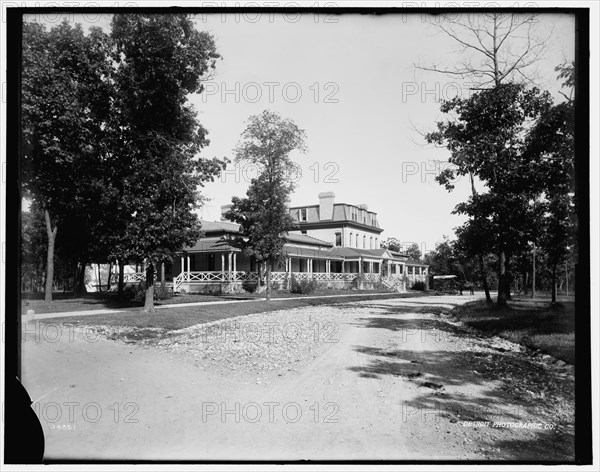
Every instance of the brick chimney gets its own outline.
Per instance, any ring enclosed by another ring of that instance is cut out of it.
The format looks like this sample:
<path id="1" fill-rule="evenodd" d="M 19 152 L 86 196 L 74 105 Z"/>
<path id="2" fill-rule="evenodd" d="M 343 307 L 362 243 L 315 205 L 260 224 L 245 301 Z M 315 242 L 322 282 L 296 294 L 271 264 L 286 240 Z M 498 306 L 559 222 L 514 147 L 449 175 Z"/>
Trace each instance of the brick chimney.
<path id="1" fill-rule="evenodd" d="M 320 220 L 333 220 L 333 209 L 335 194 L 332 192 L 323 192 L 318 194 L 319 200 L 319 210 Z"/>

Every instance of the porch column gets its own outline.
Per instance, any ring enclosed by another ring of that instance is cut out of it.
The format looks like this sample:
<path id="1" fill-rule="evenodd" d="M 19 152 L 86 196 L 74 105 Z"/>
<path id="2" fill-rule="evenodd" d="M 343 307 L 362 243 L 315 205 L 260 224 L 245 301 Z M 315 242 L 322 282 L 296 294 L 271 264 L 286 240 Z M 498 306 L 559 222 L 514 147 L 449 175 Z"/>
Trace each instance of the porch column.
<path id="1" fill-rule="evenodd" d="M 363 271 L 363 260 L 361 256 L 359 259 L 358 266 L 359 264 L 359 275 L 362 275 Z"/>
<path id="2" fill-rule="evenodd" d="M 237 272 L 237 253 L 233 253 L 233 271 L 234 273 Z"/>
<path id="3" fill-rule="evenodd" d="M 225 269 L 225 257 L 223 253 L 221 253 L 221 273 L 224 273 Z"/>
<path id="4" fill-rule="evenodd" d="M 341 272 L 344 273 L 345 273 L 345 260 L 343 260 L 341 266 Z"/>
<path id="5" fill-rule="evenodd" d="M 231 276 L 232 264 L 232 252 L 228 253 L 228 272 Z"/>
<path id="6" fill-rule="evenodd" d="M 392 275 L 391 274 L 391 262 L 389 259 L 387 262 L 388 271 L 387 269 L 388 276 Z"/>
<path id="7" fill-rule="evenodd" d="M 183 255 L 182 257 L 181 255 L 181 271 L 182 273 L 185 272 L 184 259 Z"/>
<path id="8" fill-rule="evenodd" d="M 190 257 L 191 256 L 187 255 L 187 278 L 189 283 L 190 277 L 190 266 L 191 268 L 190 261 Z"/>
<path id="9" fill-rule="evenodd" d="M 369 273 L 373 273 L 373 261 L 369 261 Z"/>

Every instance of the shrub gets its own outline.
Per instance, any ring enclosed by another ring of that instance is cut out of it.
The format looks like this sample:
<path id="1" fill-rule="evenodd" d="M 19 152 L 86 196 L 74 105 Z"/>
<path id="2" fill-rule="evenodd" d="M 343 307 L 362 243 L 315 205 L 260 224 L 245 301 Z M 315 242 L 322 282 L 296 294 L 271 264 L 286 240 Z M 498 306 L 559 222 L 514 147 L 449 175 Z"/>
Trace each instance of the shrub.
<path id="1" fill-rule="evenodd" d="M 412 290 L 416 290 L 425 291 L 426 289 L 426 285 L 424 281 L 416 281 L 412 284 L 411 288 Z"/>
<path id="2" fill-rule="evenodd" d="M 145 299 L 145 290 L 146 290 L 144 282 L 140 282 L 137 286 L 128 286 L 125 292 L 133 301 L 138 302 L 143 302 Z M 163 286 L 157 283 L 154 288 L 154 300 L 164 300 L 172 298 L 172 292 L 168 288 Z"/>
<path id="3" fill-rule="evenodd" d="M 253 293 L 256 291 L 258 283 L 255 281 L 245 280 L 242 282 L 242 286 L 243 290 L 249 293 Z"/>
<path id="4" fill-rule="evenodd" d="M 172 294 L 171 290 L 167 287 L 162 285 L 163 284 L 157 284 L 154 289 L 154 300 L 164 300 L 172 298 Z"/>
<path id="5" fill-rule="evenodd" d="M 292 276 L 290 288 L 290 293 L 305 294 L 310 294 L 314 292 L 317 287 L 317 283 L 314 279 L 308 280 L 303 280 L 299 281 L 293 276 Z"/>

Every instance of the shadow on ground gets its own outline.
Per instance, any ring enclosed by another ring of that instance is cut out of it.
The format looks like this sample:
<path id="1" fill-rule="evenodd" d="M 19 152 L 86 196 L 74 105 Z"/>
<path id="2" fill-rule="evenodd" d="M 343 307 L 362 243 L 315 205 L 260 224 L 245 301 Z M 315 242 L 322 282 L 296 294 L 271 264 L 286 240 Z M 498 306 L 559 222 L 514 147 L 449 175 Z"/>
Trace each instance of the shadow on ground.
<path id="1" fill-rule="evenodd" d="M 574 456 L 573 413 L 574 398 L 572 381 L 558 377 L 550 370 L 533 362 L 530 358 L 514 352 L 476 351 L 461 346 L 461 337 L 477 338 L 459 327 L 440 319 L 420 318 L 418 313 L 448 313 L 448 308 L 432 305 L 406 307 L 371 304 L 375 316 L 358 319 L 355 325 L 368 329 L 383 329 L 396 333 L 398 345 L 406 341 L 427 343 L 427 350 L 384 349 L 360 345 L 353 346 L 356 351 L 369 357 L 367 363 L 348 368 L 362 378 L 384 378 L 388 376 L 399 377 L 415 386 L 418 395 L 410 400 L 403 399 L 398 407 L 415 414 L 439 416 L 452 423 L 463 421 L 522 422 L 551 423 L 557 425 L 549 429 L 501 429 L 487 428 L 476 433 L 476 443 L 496 457 L 505 460 L 572 461 Z M 440 349 L 436 351 L 436 341 Z"/>

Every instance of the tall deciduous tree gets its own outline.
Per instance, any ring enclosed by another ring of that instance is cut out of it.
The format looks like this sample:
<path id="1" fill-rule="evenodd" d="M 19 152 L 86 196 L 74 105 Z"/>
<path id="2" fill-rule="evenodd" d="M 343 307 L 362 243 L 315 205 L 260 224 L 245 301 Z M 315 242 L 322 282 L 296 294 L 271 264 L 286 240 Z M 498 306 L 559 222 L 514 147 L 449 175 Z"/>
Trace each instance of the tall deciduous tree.
<path id="1" fill-rule="evenodd" d="M 246 198 L 232 198 L 232 207 L 226 216 L 230 219 L 240 224 L 243 237 L 239 241 L 246 253 L 255 257 L 258 262 L 266 264 L 267 292 L 267 301 L 271 298 L 271 269 L 283 257 L 283 249 L 287 239 L 287 233 L 296 227 L 287 207 L 287 201 L 294 187 L 294 164 L 288 155 L 295 150 L 306 152 L 305 132 L 289 119 L 284 119 L 275 113 L 265 110 L 259 115 L 250 117 L 248 124 L 242 135 L 242 139 L 235 149 L 235 161 L 251 163 L 259 168 L 259 176 L 251 181 Z"/>
<path id="2" fill-rule="evenodd" d="M 542 193 L 543 214 L 539 242 L 547 254 L 552 276 L 552 302 L 556 302 L 557 269 L 559 265 L 565 263 L 571 248 L 575 243 L 576 215 L 575 211 L 574 176 L 575 138 L 574 100 L 575 64 L 568 62 L 557 66 L 558 78 L 564 80 L 563 86 L 570 90 L 568 95 L 561 92 L 566 101 L 552 106 L 542 115 L 529 134 L 526 153 L 531 161 L 539 161 L 538 172 L 539 179 L 537 183 Z"/>
<path id="3" fill-rule="evenodd" d="M 99 28 L 92 28 L 86 35 L 80 25 L 73 27 L 66 21 L 48 31 L 39 23 L 23 23 L 22 112 L 23 185 L 26 196 L 43 209 L 47 236 L 47 251 L 45 301 L 51 301 L 54 278 L 54 248 L 63 224 L 70 215 L 89 207 L 90 196 L 93 192 L 93 183 L 98 175 L 96 165 L 103 151 L 98 144 L 109 109 L 109 84 L 110 64 L 106 55 L 109 39 Z"/>
<path id="4" fill-rule="evenodd" d="M 200 200 L 199 188 L 219 174 L 224 164 L 221 160 L 198 158 L 199 153 L 208 143 L 207 132 L 197 119 L 196 112 L 188 102 L 188 95 L 203 92 L 202 80 L 214 69 L 219 56 L 212 35 L 197 31 L 189 18 L 183 14 L 122 14 L 114 16 L 112 23 L 112 37 L 116 45 L 113 56 L 116 66 L 114 81 L 117 93 L 113 107 L 116 117 L 111 126 L 118 136 L 115 140 L 123 145 L 112 157 L 118 164 L 123 179 L 115 189 L 118 205 L 117 210 L 123 219 L 121 257 L 146 264 L 146 293 L 144 311 L 153 311 L 155 266 L 161 262 L 172 257 L 186 245 L 193 244 L 200 234 L 200 225 L 194 211 Z"/>
<path id="5" fill-rule="evenodd" d="M 479 147 L 487 146 L 485 159 L 492 158 L 487 170 L 491 175 L 479 175 L 476 136 L 463 135 L 457 140 L 443 141 L 438 138 L 452 129 L 451 123 L 446 129 L 440 122 L 438 133 L 429 133 L 427 141 L 447 146 L 452 153 L 450 161 L 457 165 L 459 175 L 469 175 L 471 181 L 472 199 L 477 201 L 477 192 L 475 188 L 475 177 L 486 183 L 497 181 L 503 172 L 500 166 L 507 164 L 501 154 L 507 154 L 506 149 L 513 150 L 522 142 L 522 136 L 505 134 L 516 131 L 515 124 L 523 130 L 526 126 L 525 122 L 532 119 L 531 110 L 511 106 L 510 99 L 519 96 L 522 105 L 535 102 L 522 84 L 535 82 L 535 65 L 542 57 L 550 35 L 540 36 L 537 31 L 539 19 L 533 14 L 501 13 L 492 12 L 488 14 L 446 15 L 437 18 L 431 22 L 441 34 L 445 35 L 459 47 L 454 66 L 416 66 L 420 69 L 437 72 L 455 78 L 470 82 L 470 88 L 483 90 L 479 97 L 507 103 L 508 107 L 507 118 L 513 120 L 512 125 L 503 121 L 501 108 L 496 108 L 490 116 L 490 122 L 481 121 L 488 140 Z M 510 249 L 502 244 L 498 247 L 499 257 L 498 272 L 500 276 L 498 303 L 504 303 L 510 296 L 508 281 L 511 277 L 507 270 L 510 255 L 506 252 Z M 463 124 L 472 120 L 461 108 L 471 102 L 463 99 L 461 106 L 456 101 L 445 102 L 441 111 L 462 113 Z M 456 172 L 450 168 L 437 179 L 451 191 L 450 177 Z M 482 277 L 486 277 L 482 254 L 479 254 Z M 504 174 L 520 171 L 512 166 L 504 170 Z M 510 214 L 497 216 L 505 221 Z M 504 206 L 497 202 L 496 207 L 499 211 Z M 523 114 L 520 124 L 516 114 Z M 493 130 L 492 123 L 500 128 Z M 502 179 L 504 186 L 508 179 Z M 502 192 L 511 191 L 505 187 Z"/>

